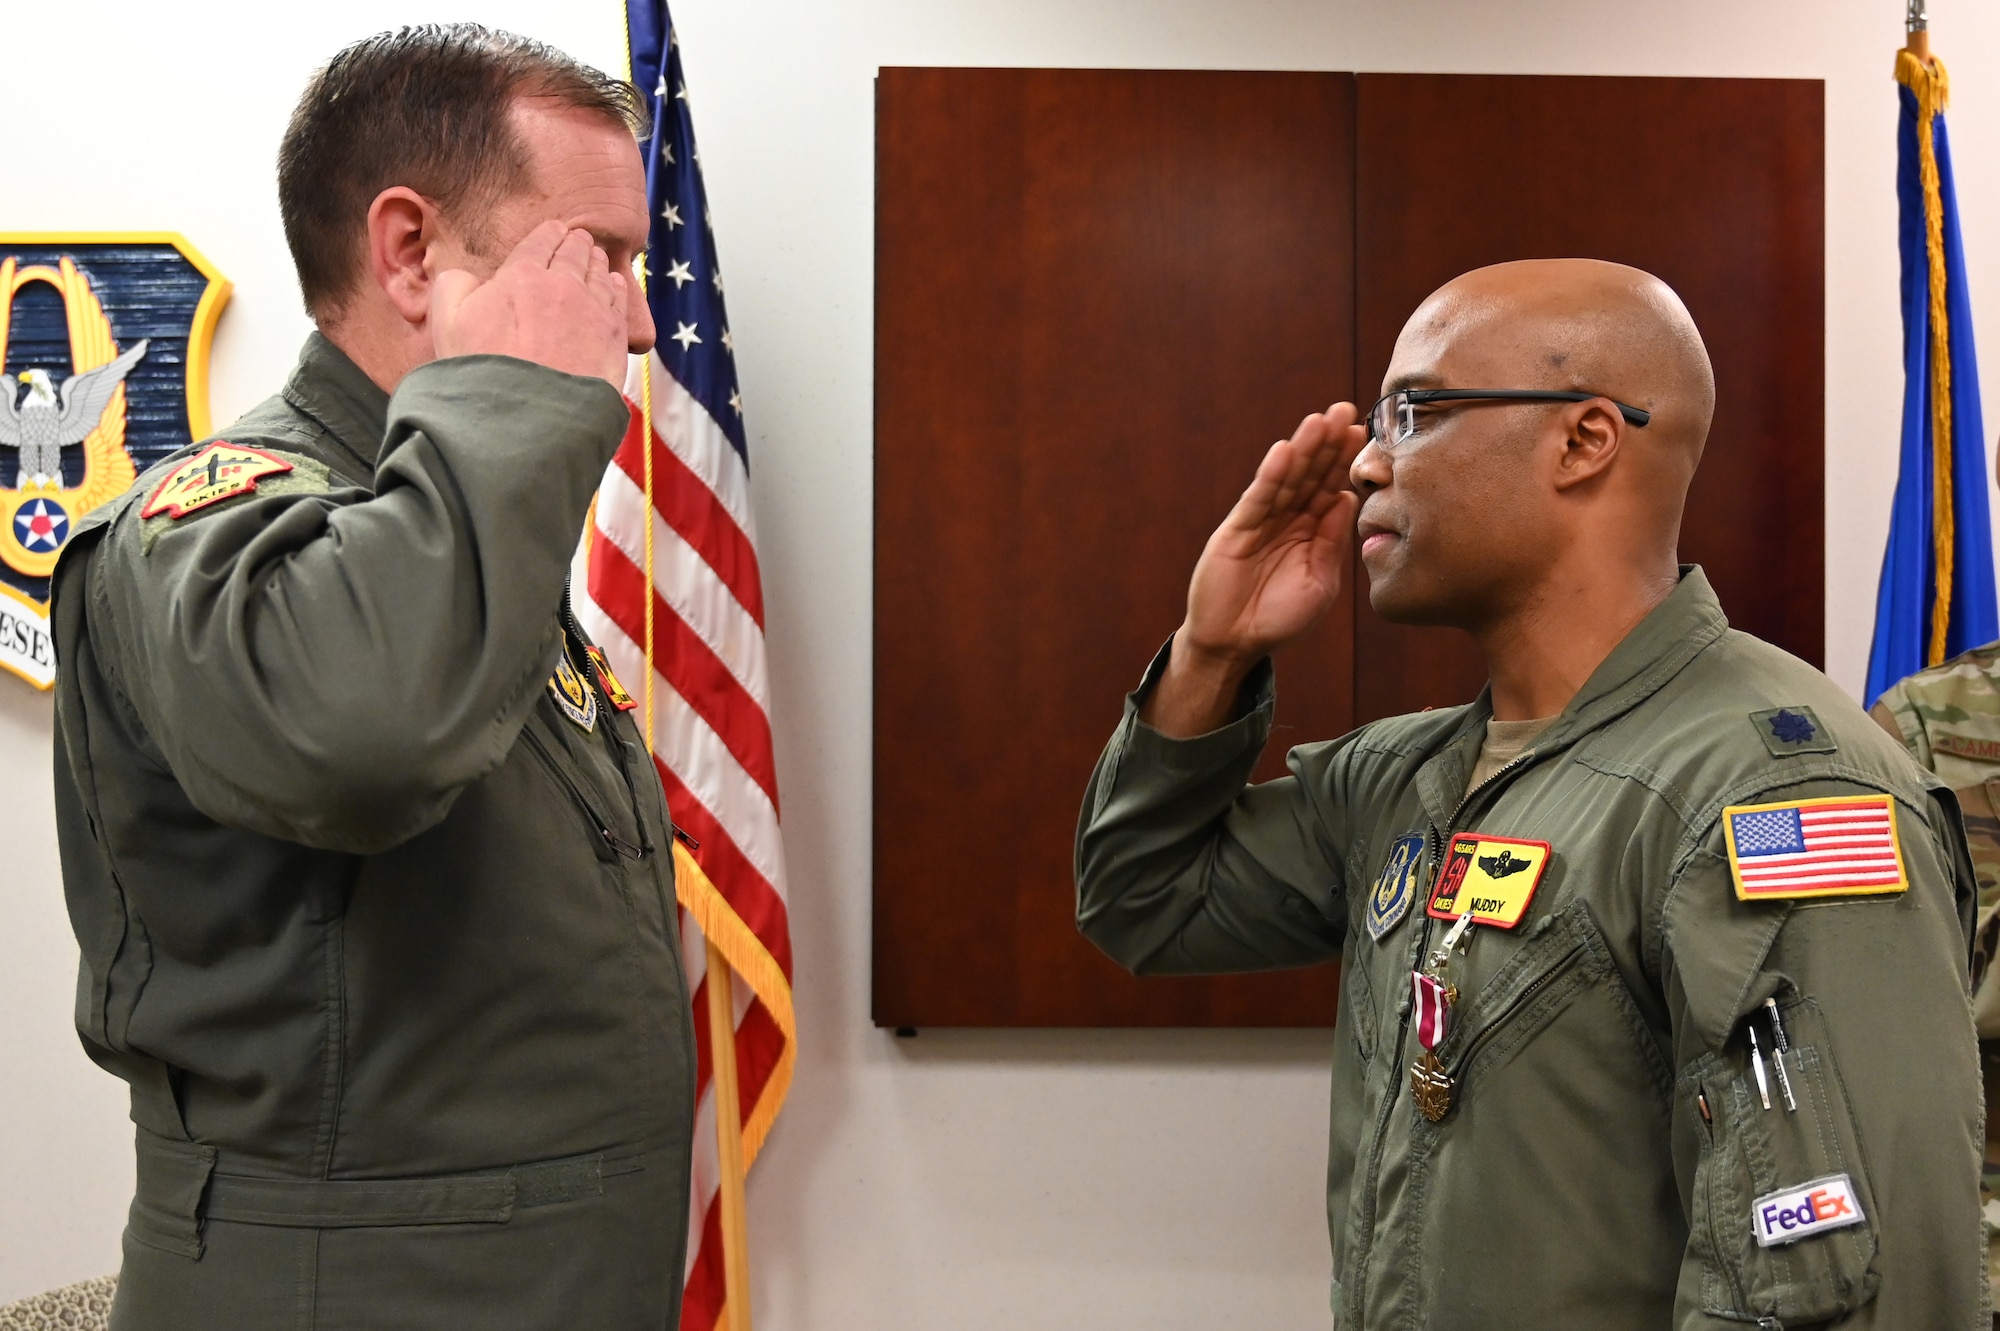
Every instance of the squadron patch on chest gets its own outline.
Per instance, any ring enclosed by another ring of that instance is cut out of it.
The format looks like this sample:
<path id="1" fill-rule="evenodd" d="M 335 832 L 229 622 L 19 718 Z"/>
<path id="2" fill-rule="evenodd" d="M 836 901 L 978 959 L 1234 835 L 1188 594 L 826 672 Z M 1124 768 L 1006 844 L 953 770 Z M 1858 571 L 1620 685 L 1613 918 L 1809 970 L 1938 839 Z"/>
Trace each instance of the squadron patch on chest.
<path id="1" fill-rule="evenodd" d="M 615 709 L 622 712 L 635 709 L 639 704 L 625 689 L 612 671 L 604 652 L 596 646 L 586 647 L 586 652 L 609 701 Z"/>
<path id="2" fill-rule="evenodd" d="M 1426 911 L 1432 917 L 1457 920 L 1470 911 L 1472 923 L 1511 930 L 1522 921 L 1552 857 L 1552 846 L 1545 842 L 1464 833 L 1452 836 Z"/>
<path id="3" fill-rule="evenodd" d="M 587 732 L 593 730 L 597 715 L 597 695 L 570 660 L 566 650 L 559 656 L 555 671 L 548 683 L 549 691 L 557 707 L 568 719 Z"/>
<path id="4" fill-rule="evenodd" d="M 256 490 L 259 479 L 293 471 L 293 464 L 280 456 L 258 449 L 219 441 L 208 446 L 173 470 L 150 494 L 139 516 L 146 520 L 164 512 L 173 521 L 218 502 Z"/>
<path id="5" fill-rule="evenodd" d="M 1396 839 L 1391 845 L 1387 856 L 1375 880 L 1368 900 L 1367 927 L 1372 939 L 1379 941 L 1407 915 L 1414 895 L 1415 878 L 1426 840 L 1421 833 L 1410 832 Z"/>
<path id="6" fill-rule="evenodd" d="M 1722 815 L 1729 865 L 1737 897 L 1742 900 L 1895 894 L 1907 890 L 1893 796 L 1879 795 L 1825 798 L 1725 808 Z"/>

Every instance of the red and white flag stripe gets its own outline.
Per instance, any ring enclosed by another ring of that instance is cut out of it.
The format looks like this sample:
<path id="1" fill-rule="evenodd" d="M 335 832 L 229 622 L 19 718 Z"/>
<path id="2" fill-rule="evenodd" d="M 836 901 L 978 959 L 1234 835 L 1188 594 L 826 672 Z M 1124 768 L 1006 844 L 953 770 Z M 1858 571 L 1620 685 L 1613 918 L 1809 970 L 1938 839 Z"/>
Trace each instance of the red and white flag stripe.
<path id="1" fill-rule="evenodd" d="M 761 1145 L 789 1087 L 795 1036 L 790 989 L 792 965 L 770 720 L 761 590 L 744 460 L 703 406 L 651 355 L 634 359 L 627 395 L 635 404 L 632 427 L 607 473 L 573 571 L 576 613 L 636 697 L 650 686 L 651 744 L 674 821 L 700 844 L 693 856 L 713 898 L 701 905 L 733 970 L 732 999 L 746 1170 Z M 724 1289 L 716 1118 L 706 1006 L 709 981 L 707 943 L 682 881 L 681 944 L 696 1015 L 698 1089 L 683 1331 L 711 1331 L 723 1307 Z M 651 364 L 652 438 L 643 438 L 641 373 Z M 653 611 L 653 661 L 645 660 L 647 602 Z M 648 532 L 652 538 L 652 586 L 646 578 Z M 653 502 L 645 494 L 649 448 Z"/>
<path id="2" fill-rule="evenodd" d="M 1738 871 L 1746 890 L 1879 887 L 1896 886 L 1903 880 L 1891 808 L 1882 800 L 1800 807 L 1798 814 L 1804 848 L 1796 851 L 1772 852 L 1738 851 Z"/>

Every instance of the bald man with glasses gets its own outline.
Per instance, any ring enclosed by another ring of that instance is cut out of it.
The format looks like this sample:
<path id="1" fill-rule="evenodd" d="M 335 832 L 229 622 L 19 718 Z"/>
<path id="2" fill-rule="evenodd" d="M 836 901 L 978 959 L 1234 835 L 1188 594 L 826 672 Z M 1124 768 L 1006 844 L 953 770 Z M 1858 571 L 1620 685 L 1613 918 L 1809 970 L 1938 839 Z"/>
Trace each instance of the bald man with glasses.
<path id="1" fill-rule="evenodd" d="M 1966 978 L 1974 887 L 1956 803 L 1820 672 L 1730 628 L 1701 570 L 1676 563 L 1681 514 L 1715 405 L 1712 372 L 1699 333 L 1675 293 L 1649 274 L 1594 260 L 1499 264 L 1449 282 L 1410 317 L 1374 408 L 1337 404 L 1273 447 L 1196 564 L 1184 620 L 1130 699 L 1086 794 L 1077 840 L 1078 924 L 1105 953 L 1142 975 L 1244 971 L 1342 961 L 1327 1188 L 1336 1325 L 1353 1329 L 1984 1328 L 1989 1325 L 1977 1191 L 1983 1110 Z M 1473 704 L 1379 721 L 1340 739 L 1293 748 L 1285 779 L 1247 784 L 1272 723 L 1272 651 L 1305 633 L 1335 604 L 1357 535 L 1372 607 L 1390 621 L 1465 628 L 1486 656 L 1490 685 Z"/>

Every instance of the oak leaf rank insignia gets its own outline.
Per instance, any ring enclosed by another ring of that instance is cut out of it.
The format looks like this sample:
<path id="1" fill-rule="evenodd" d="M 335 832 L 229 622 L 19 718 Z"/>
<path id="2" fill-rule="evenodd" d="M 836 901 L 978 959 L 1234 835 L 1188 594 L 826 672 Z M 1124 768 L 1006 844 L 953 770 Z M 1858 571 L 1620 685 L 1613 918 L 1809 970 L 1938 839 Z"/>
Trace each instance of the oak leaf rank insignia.
<path id="1" fill-rule="evenodd" d="M 151 492 L 139 516 L 146 520 L 164 512 L 174 521 L 205 507 L 242 494 L 254 492 L 260 479 L 293 471 L 293 463 L 263 450 L 216 441 L 176 468 Z"/>

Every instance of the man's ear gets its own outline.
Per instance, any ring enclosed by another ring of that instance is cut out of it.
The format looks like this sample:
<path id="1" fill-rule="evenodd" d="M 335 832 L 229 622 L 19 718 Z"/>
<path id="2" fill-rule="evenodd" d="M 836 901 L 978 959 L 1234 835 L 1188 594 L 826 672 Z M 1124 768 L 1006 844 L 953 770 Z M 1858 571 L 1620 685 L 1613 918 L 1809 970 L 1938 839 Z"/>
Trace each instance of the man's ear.
<path id="1" fill-rule="evenodd" d="M 1557 490 L 1566 490 L 1604 474 L 1614 463 L 1627 425 L 1620 413 L 1600 398 L 1572 406 L 1563 413 L 1566 429 L 1563 448 L 1556 470 Z"/>
<path id="2" fill-rule="evenodd" d="M 383 191 L 371 204 L 367 219 L 368 270 L 371 280 L 382 290 L 402 318 L 411 325 L 422 325 L 428 318 L 432 275 L 431 250 L 440 238 L 440 218 L 435 206 L 408 187 L 396 186 Z"/>

